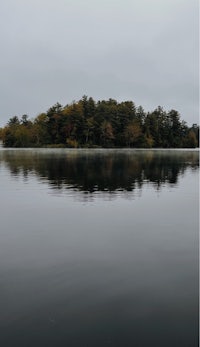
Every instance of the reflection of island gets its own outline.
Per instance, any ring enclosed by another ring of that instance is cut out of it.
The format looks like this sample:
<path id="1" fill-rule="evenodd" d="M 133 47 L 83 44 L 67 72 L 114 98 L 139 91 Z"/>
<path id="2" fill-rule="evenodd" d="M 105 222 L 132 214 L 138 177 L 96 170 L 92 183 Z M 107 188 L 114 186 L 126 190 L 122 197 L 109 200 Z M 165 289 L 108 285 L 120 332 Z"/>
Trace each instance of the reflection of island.
<path id="1" fill-rule="evenodd" d="M 113 192 L 117 190 L 132 191 L 136 186 L 141 188 L 145 182 L 153 183 L 157 190 L 163 183 L 168 183 L 173 185 L 177 183 L 178 177 L 181 173 L 182 175 L 187 168 L 197 169 L 199 166 L 199 155 L 198 151 L 143 150 L 62 150 L 4 150 L 0 152 L 0 165 L 3 161 L 14 176 L 23 174 L 26 178 L 30 174 L 34 173 L 41 179 L 49 182 L 53 188 L 61 189 L 68 188 L 80 191 L 92 193 L 96 191 L 104 191 Z"/>

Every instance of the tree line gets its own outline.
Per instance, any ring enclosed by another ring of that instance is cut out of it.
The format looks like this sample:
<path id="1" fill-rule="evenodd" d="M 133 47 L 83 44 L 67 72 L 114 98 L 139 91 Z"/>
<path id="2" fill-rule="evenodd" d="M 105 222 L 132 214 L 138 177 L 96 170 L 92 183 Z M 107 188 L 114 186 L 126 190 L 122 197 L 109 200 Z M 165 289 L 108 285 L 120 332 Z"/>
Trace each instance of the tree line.
<path id="1" fill-rule="evenodd" d="M 192 148 L 199 147 L 199 127 L 196 123 L 189 127 L 185 121 L 180 119 L 179 112 L 173 109 L 167 112 L 159 105 L 153 112 L 145 112 L 142 106 L 136 107 L 133 101 L 128 101 L 118 102 L 113 99 L 96 101 L 91 97 L 84 96 L 79 101 L 75 101 L 65 106 L 57 103 L 47 110 L 47 112 L 40 114 L 31 121 L 26 114 L 19 117 L 15 116 L 11 117 L 5 127 L 0 129 L 0 137 L 3 142 L 3 147 L 68 147 L 75 148 L 84 147 L 88 148 L 103 147 L 107 148 L 110 147 L 161 148 Z"/>

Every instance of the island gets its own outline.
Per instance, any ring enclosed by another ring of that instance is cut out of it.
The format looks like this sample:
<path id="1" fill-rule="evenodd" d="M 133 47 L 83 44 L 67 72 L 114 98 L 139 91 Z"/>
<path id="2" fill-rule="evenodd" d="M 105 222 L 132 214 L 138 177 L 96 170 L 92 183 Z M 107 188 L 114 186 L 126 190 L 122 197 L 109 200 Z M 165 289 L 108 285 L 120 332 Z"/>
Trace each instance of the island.
<path id="1" fill-rule="evenodd" d="M 25 114 L 19 117 L 15 116 L 11 117 L 5 127 L 0 129 L 0 139 L 4 147 L 25 147 L 90 148 L 160 148 L 194 148 L 199 147 L 199 127 L 196 123 L 189 127 L 184 120 L 181 120 L 179 112 L 175 110 L 166 111 L 160 106 L 151 112 L 145 112 L 142 106 L 136 107 L 134 101 L 126 101 L 118 102 L 113 99 L 95 101 L 92 97 L 88 97 L 84 95 L 79 101 L 75 101 L 65 106 L 57 103 L 44 112 L 31 119 Z"/>

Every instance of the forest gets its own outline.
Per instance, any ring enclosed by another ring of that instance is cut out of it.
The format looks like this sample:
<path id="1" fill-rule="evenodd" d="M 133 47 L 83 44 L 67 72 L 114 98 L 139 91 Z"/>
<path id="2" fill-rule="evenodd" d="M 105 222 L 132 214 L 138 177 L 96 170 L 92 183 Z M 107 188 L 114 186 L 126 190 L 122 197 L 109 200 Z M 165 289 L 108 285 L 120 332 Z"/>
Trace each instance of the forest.
<path id="1" fill-rule="evenodd" d="M 133 101 L 128 101 L 118 102 L 112 99 L 96 101 L 91 97 L 84 96 L 78 101 L 74 101 L 64 107 L 58 102 L 45 112 L 38 115 L 32 120 L 25 114 L 19 117 L 15 116 L 11 117 L 5 127 L 0 128 L 0 137 L 4 147 L 43 147 L 96 148 L 100 147 L 109 148 L 120 148 L 124 147 L 135 148 L 194 148 L 199 147 L 199 127 L 196 123 L 189 127 L 186 122 L 180 119 L 180 115 L 178 111 L 174 110 L 166 111 L 159 105 L 153 112 L 145 112 L 142 106 L 136 107 Z"/>

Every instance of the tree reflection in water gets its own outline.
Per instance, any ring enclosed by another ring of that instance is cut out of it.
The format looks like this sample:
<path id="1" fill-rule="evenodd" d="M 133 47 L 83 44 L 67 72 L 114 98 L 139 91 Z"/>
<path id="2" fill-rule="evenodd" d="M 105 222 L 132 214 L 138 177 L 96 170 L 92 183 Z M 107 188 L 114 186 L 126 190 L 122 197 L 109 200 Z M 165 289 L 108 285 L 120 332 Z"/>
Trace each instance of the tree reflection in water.
<path id="1" fill-rule="evenodd" d="M 71 189 L 84 193 L 105 192 L 113 193 L 116 191 L 133 192 L 135 188 L 141 189 L 146 182 L 154 185 L 155 189 L 159 190 L 163 184 L 176 185 L 178 181 L 179 176 L 184 174 L 185 170 L 189 168 L 196 170 L 199 166 L 199 152 L 194 150 L 97 150 L 39 149 L 33 150 L 4 150 L 0 151 L 0 164 L 6 164 L 12 175 L 16 176 L 23 175 L 27 180 L 30 174 L 34 174 L 42 181 L 48 182 L 50 186 L 58 191 L 65 189 Z"/>

